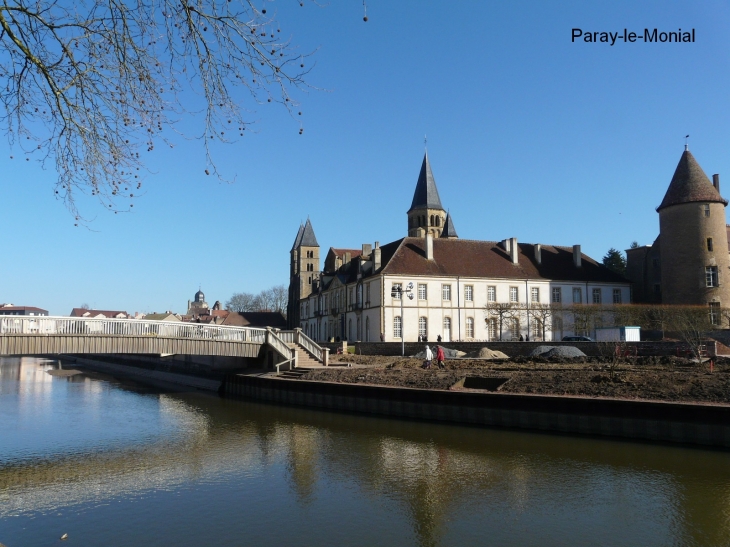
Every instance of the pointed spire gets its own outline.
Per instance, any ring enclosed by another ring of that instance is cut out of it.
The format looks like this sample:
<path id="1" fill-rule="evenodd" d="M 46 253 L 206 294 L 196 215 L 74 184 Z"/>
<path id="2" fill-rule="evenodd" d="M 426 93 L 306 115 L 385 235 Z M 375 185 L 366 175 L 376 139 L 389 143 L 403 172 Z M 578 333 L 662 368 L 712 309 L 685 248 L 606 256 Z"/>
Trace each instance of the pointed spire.
<path id="1" fill-rule="evenodd" d="M 656 210 L 659 211 L 669 206 L 694 202 L 718 202 L 727 205 L 728 201 L 722 198 L 717 190 L 710 181 L 689 150 L 685 149 L 681 157 L 667 191 L 662 202 Z"/>
<path id="2" fill-rule="evenodd" d="M 300 226 L 292 248 L 292 250 L 298 248 L 301 242 L 302 235 L 304 231 L 304 225 L 300 223 Z"/>
<path id="3" fill-rule="evenodd" d="M 448 211 L 445 219 L 443 229 L 440 238 L 458 238 L 453 222 L 449 212 Z"/>
<path id="4" fill-rule="evenodd" d="M 315 236 L 310 220 L 308 218 L 304 227 L 302 235 L 300 242 L 300 246 L 319 247 L 318 243 Z"/>
<path id="5" fill-rule="evenodd" d="M 434 178 L 431 169 L 427 153 L 424 156 L 411 207 L 409 212 L 417 208 L 439 209 L 443 209 Z"/>

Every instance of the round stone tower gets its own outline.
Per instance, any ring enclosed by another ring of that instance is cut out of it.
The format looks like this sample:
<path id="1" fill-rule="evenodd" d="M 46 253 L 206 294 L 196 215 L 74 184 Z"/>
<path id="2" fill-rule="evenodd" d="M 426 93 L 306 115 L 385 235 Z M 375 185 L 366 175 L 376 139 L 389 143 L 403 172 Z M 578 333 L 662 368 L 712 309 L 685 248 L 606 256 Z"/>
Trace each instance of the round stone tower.
<path id="1" fill-rule="evenodd" d="M 661 303 L 676 305 L 707 305 L 713 307 L 730 306 L 730 263 L 725 211 L 728 201 L 723 199 L 719 192 L 719 176 L 715 174 L 711 182 L 686 146 L 661 205 L 657 209 L 660 222 L 660 239 Z"/>

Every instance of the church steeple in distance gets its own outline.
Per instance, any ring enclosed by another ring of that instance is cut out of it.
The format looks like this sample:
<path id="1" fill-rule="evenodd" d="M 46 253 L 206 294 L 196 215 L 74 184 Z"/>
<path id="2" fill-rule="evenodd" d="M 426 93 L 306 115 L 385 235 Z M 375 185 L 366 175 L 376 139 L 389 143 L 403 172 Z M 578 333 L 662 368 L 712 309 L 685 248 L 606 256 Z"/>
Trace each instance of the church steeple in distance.
<path id="1" fill-rule="evenodd" d="M 428 231 L 435 237 L 439 237 L 443 229 L 446 213 L 442 205 L 427 153 L 426 151 L 416 185 L 411 206 L 407 213 L 408 219 L 408 235 L 412 237 L 424 235 Z"/>

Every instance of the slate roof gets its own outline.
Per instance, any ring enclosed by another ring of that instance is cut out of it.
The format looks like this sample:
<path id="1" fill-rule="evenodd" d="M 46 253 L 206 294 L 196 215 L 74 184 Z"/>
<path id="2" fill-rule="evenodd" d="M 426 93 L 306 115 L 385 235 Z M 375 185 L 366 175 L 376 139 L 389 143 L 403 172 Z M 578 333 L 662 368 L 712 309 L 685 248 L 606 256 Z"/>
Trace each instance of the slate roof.
<path id="1" fill-rule="evenodd" d="M 418 208 L 443 209 L 434 178 L 431 169 L 427 153 L 425 153 L 421 169 L 416 186 L 411 206 L 408 212 Z"/>
<path id="2" fill-rule="evenodd" d="M 573 263 L 573 252 L 572 247 L 541 245 L 541 264 L 537 264 L 534 258 L 534 244 L 522 243 L 518 245 L 518 264 L 512 264 L 509 254 L 502 249 L 497 242 L 456 239 L 433 239 L 434 261 L 425 259 L 424 238 L 407 237 L 382 247 L 384 251 L 388 249 L 390 256 L 383 256 L 384 266 L 382 270 L 384 274 L 423 276 L 453 276 L 530 280 L 542 279 L 559 281 L 628 283 L 628 280 L 613 272 L 586 255 L 581 253 L 582 267 L 576 268 Z M 390 255 L 392 245 L 396 247 Z"/>
<path id="3" fill-rule="evenodd" d="M 316 239 L 310 220 L 308 218 L 304 227 L 300 241 L 300 246 L 319 247 L 319 245 Z"/>
<path id="4" fill-rule="evenodd" d="M 664 198 L 660 205 L 656 210 L 659 211 L 667 207 L 674 205 L 693 202 L 718 202 L 727 205 L 728 201 L 722 198 L 689 150 L 684 150 Z"/>
<path id="5" fill-rule="evenodd" d="M 299 247 L 304 229 L 304 225 L 302 224 L 301 223 L 295 239 L 292 249 L 293 250 Z"/>
<path id="6" fill-rule="evenodd" d="M 454 227 L 452 218 L 449 213 L 447 213 L 442 233 L 440 237 L 445 238 L 458 238 L 457 234 Z"/>

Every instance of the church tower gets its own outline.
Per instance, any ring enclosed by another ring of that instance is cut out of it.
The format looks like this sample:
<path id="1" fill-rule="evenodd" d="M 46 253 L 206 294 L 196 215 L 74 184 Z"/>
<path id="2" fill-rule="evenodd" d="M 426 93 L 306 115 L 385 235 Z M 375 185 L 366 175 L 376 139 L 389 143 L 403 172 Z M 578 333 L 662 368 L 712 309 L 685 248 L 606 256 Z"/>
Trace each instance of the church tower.
<path id="1" fill-rule="evenodd" d="M 714 309 L 730 305 L 730 263 L 725 211 L 728 201 L 722 198 L 719 192 L 719 175 L 714 175 L 712 183 L 686 146 L 666 193 L 658 209 L 660 224 L 660 239 L 661 303 L 666 304 L 691 305 L 708 305 Z"/>
<path id="2" fill-rule="evenodd" d="M 447 212 L 443 209 L 434 178 L 431 169 L 427 153 L 425 153 L 411 206 L 407 213 L 408 219 L 408 237 L 420 237 L 427 232 L 431 233 L 433 237 L 440 237 L 444 227 Z"/>
<path id="3" fill-rule="evenodd" d="M 308 218 L 305 224 L 300 226 L 292 248 L 290 252 L 290 280 L 287 311 L 287 323 L 289 328 L 297 328 L 300 323 L 300 300 L 309 296 L 312 292 L 312 288 L 320 273 L 319 248 L 310 220 Z"/>

